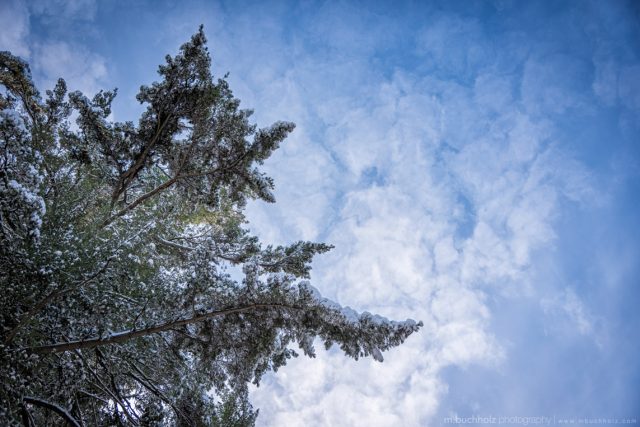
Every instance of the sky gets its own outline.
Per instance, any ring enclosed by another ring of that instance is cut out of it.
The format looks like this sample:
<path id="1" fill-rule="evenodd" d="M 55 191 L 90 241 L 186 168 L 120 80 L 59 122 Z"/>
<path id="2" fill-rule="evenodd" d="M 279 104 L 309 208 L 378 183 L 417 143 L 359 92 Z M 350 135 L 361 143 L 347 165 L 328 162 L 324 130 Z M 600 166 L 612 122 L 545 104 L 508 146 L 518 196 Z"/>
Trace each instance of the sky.
<path id="1" fill-rule="evenodd" d="M 113 119 L 134 121 L 143 108 L 134 100 L 139 86 L 157 80 L 156 68 L 204 23 L 216 76 L 226 75 L 242 107 L 254 109 L 254 121 L 263 128 L 278 120 L 294 121 L 298 127 L 263 168 L 276 180 L 276 204 L 251 203 L 246 210 L 251 229 L 265 242 L 281 244 L 302 239 L 332 243 L 336 248 L 313 262 L 312 282 L 324 295 L 344 305 L 396 319 L 422 319 L 425 328 L 385 355 L 385 362 L 347 359 L 337 350 L 319 350 L 317 359 L 298 358 L 251 390 L 251 400 L 260 410 L 258 426 L 444 426 L 468 417 L 511 417 L 503 425 L 523 425 L 528 417 L 616 419 L 640 417 L 640 3 L 632 1 L 337 1 L 261 2 L 74 0 L 26 1 L 0 0 L 0 50 L 9 50 L 29 61 L 39 88 L 50 88 L 59 76 L 86 94 L 118 87 Z"/>

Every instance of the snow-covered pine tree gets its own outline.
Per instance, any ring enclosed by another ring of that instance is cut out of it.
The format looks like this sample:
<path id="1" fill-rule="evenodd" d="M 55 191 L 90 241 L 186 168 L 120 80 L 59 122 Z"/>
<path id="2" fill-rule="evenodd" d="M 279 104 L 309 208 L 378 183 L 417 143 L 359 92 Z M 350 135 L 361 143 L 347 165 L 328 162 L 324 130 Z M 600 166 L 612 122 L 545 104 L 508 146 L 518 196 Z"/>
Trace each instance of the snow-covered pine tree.
<path id="1" fill-rule="evenodd" d="M 251 111 L 240 109 L 225 79 L 213 80 L 202 27 L 175 57 L 168 56 L 159 70 L 160 81 L 141 88 L 137 99 L 147 107 L 137 123 L 109 121 L 114 91 L 100 92 L 91 99 L 76 91 L 68 94 L 63 79 L 42 98 L 32 83 L 27 63 L 7 52 L 0 53 L 0 238 L 0 424 L 28 425 L 253 425 L 256 415 L 247 398 L 247 384 L 259 382 L 265 371 L 276 370 L 298 354 L 290 347 L 296 343 L 307 356 L 314 356 L 313 340 L 319 338 L 327 348 L 335 343 L 350 357 L 371 356 L 381 361 L 381 352 L 398 345 L 422 325 L 412 321 L 396 322 L 366 313 L 359 314 L 321 297 L 308 282 L 311 258 L 330 249 L 328 245 L 301 241 L 284 247 L 264 246 L 244 228 L 243 208 L 249 198 L 273 202 L 273 181 L 258 169 L 295 126 L 281 121 L 261 130 L 249 122 Z M 77 126 L 70 125 L 73 111 L 77 112 Z"/>

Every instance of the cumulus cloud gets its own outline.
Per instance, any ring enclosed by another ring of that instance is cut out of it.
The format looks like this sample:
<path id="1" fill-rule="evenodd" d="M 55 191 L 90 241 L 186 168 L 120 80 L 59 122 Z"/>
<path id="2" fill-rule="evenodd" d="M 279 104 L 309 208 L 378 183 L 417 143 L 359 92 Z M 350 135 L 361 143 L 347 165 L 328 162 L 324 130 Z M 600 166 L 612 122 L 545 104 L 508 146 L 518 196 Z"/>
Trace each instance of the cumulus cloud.
<path id="1" fill-rule="evenodd" d="M 527 107 L 538 99 L 519 101 L 511 94 L 515 78 L 485 74 L 478 76 L 472 89 L 453 82 L 398 71 L 390 80 L 381 79 L 368 87 L 369 96 L 354 103 L 327 99 L 325 104 L 298 107 L 325 111 L 326 139 L 324 147 L 342 168 L 325 170 L 327 178 L 341 186 L 342 194 L 331 201 L 333 224 L 325 238 L 337 248 L 316 263 L 314 278 L 322 292 L 356 308 L 379 312 L 390 317 L 411 316 L 425 321 L 425 329 L 387 357 L 382 370 L 372 363 L 346 361 L 336 352 L 320 353 L 317 361 L 284 368 L 289 373 L 271 378 L 252 395 L 257 406 L 263 407 L 261 423 L 296 425 L 345 425 L 390 425 L 423 425 L 434 416 L 447 388 L 439 373 L 448 366 L 496 365 L 506 356 L 503 348 L 490 331 L 491 314 L 486 293 L 523 294 L 530 280 L 531 255 L 554 241 L 553 223 L 560 199 L 574 192 L 571 182 L 581 182 L 573 169 L 558 171 L 554 154 L 559 151 L 550 142 L 554 124 L 545 119 L 527 114 Z M 296 209 L 297 199 L 285 193 L 274 210 Z M 273 388 L 294 393 L 297 398 L 283 402 L 271 400 Z M 308 191 L 322 186 L 321 175 L 305 181 Z M 283 227 L 283 223 L 259 221 L 255 228 Z M 318 368 L 329 381 L 304 375 Z M 268 219 L 271 207 L 254 208 Z M 374 169 L 382 178 L 362 180 Z M 285 157 L 273 169 L 284 170 Z M 296 392 L 313 388 L 313 393 Z"/>

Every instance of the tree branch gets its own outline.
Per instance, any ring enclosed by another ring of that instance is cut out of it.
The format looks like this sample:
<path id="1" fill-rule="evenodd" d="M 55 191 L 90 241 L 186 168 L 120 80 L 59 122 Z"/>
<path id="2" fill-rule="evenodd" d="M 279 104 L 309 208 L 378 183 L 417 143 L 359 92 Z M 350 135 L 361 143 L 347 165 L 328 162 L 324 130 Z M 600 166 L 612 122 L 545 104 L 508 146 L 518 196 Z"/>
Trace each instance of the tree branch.
<path id="1" fill-rule="evenodd" d="M 105 227 L 119 217 L 123 216 L 129 211 L 133 209 L 140 204 L 146 200 L 150 198 L 174 184 L 181 176 L 175 176 L 152 190 L 144 194 L 137 199 L 133 202 L 123 208 L 119 211 L 112 215 L 103 222 L 101 226 Z"/>
<path id="2" fill-rule="evenodd" d="M 38 398 L 25 396 L 23 399 L 24 402 L 28 403 L 48 409 L 56 413 L 66 421 L 68 425 L 75 427 L 81 427 L 79 423 L 75 420 L 67 410 L 53 403 Z"/>
<path id="3" fill-rule="evenodd" d="M 192 251 L 194 248 L 169 241 L 165 239 L 156 236 L 152 238 L 154 240 L 162 245 L 175 249 L 183 251 Z"/>
<path id="4" fill-rule="evenodd" d="M 301 309 L 298 307 L 274 303 L 272 304 L 253 304 L 249 306 L 225 309 L 217 311 L 213 311 L 161 324 L 138 330 L 121 331 L 110 335 L 104 338 L 98 338 L 60 343 L 42 346 L 25 348 L 28 351 L 39 354 L 51 354 L 77 350 L 87 348 L 93 348 L 105 345 L 121 343 L 137 338 L 153 334 L 170 330 L 176 327 L 200 322 L 215 317 L 231 314 L 247 312 L 258 309 L 278 308 L 297 309 Z"/>
<path id="5" fill-rule="evenodd" d="M 139 204 L 152 197 L 171 186 L 179 180 L 185 178 L 195 178 L 214 174 L 231 170 L 246 158 L 251 149 L 249 149 L 233 161 L 231 165 L 201 172 L 196 172 L 180 174 L 180 171 L 172 178 L 150 191 L 144 194 L 137 199 L 106 219 L 101 226 L 105 227 L 116 219 L 122 216 L 139 205 Z M 248 178 L 242 177 L 246 180 Z"/>
<path id="6" fill-rule="evenodd" d="M 96 278 L 106 270 L 113 257 L 109 257 L 106 261 L 104 265 L 96 272 L 84 280 L 74 285 L 67 288 L 61 288 L 53 291 L 48 294 L 28 310 L 26 314 L 21 318 L 16 326 L 8 333 L 4 343 L 6 345 L 10 344 L 20 330 L 22 328 L 32 320 L 34 316 L 54 300 L 65 293 L 71 290 L 85 285 Z"/>
<path id="7" fill-rule="evenodd" d="M 156 131 L 149 144 L 147 144 L 137 160 L 130 168 L 121 175 L 119 182 L 112 195 L 112 205 L 119 197 L 133 180 L 138 173 L 143 167 L 147 160 L 152 149 L 159 140 L 160 136 L 169 120 L 174 115 L 170 112 L 162 122 L 158 124 Z"/>
<path id="8" fill-rule="evenodd" d="M 186 178 L 195 178 L 214 174 L 220 171 L 217 169 L 200 172 L 178 174 L 152 190 L 144 194 L 137 199 L 106 219 L 102 224 L 103 228 L 119 217 L 123 216 L 129 211 L 133 209 L 146 200 L 152 197 L 176 183 L 178 180 Z"/>
<path id="9" fill-rule="evenodd" d="M 123 412 L 132 425 L 136 425 L 136 422 L 129 413 L 126 409 L 125 403 L 120 399 L 119 394 L 116 389 L 112 390 L 106 385 L 104 383 L 101 378 L 95 370 L 91 368 L 79 350 L 73 352 L 79 357 L 83 364 L 86 368 L 95 378 L 97 382 L 94 386 L 110 396 L 116 404 L 117 403 L 121 407 Z M 111 375 L 107 368 L 105 367 L 103 363 L 99 361 L 99 355 L 97 352 L 96 362 L 102 365 L 107 372 Z M 96 396 L 91 396 L 95 398 L 101 399 Z"/>

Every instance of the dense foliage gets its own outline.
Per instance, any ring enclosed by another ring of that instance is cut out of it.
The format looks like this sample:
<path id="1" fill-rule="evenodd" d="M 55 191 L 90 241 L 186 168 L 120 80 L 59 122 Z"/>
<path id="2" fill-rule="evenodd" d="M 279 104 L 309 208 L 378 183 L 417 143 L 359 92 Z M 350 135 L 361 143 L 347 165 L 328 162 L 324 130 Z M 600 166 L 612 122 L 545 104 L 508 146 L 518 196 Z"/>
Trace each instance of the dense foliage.
<path id="1" fill-rule="evenodd" d="M 202 29 L 159 69 L 160 81 L 141 88 L 137 99 L 147 107 L 137 123 L 109 121 L 115 91 L 103 91 L 89 99 L 79 92 L 68 93 L 63 79 L 42 98 L 32 83 L 28 64 L 7 52 L 0 53 L 0 377 L 0 425 L 252 425 L 257 414 L 247 400 L 247 383 L 258 383 L 265 372 L 279 368 L 297 353 L 290 347 L 296 343 L 305 355 L 314 356 L 313 342 L 317 337 L 328 347 L 337 343 L 347 356 L 381 358 L 381 352 L 399 344 L 421 325 L 412 321 L 394 322 L 366 313 L 358 314 L 323 298 L 307 281 L 313 256 L 331 249 L 325 244 L 298 242 L 285 247 L 264 246 L 246 230 L 242 210 L 249 198 L 273 202 L 273 181 L 258 169 L 295 126 L 281 121 L 261 130 L 249 122 L 251 111 L 240 109 L 225 79 L 213 79 Z"/>

